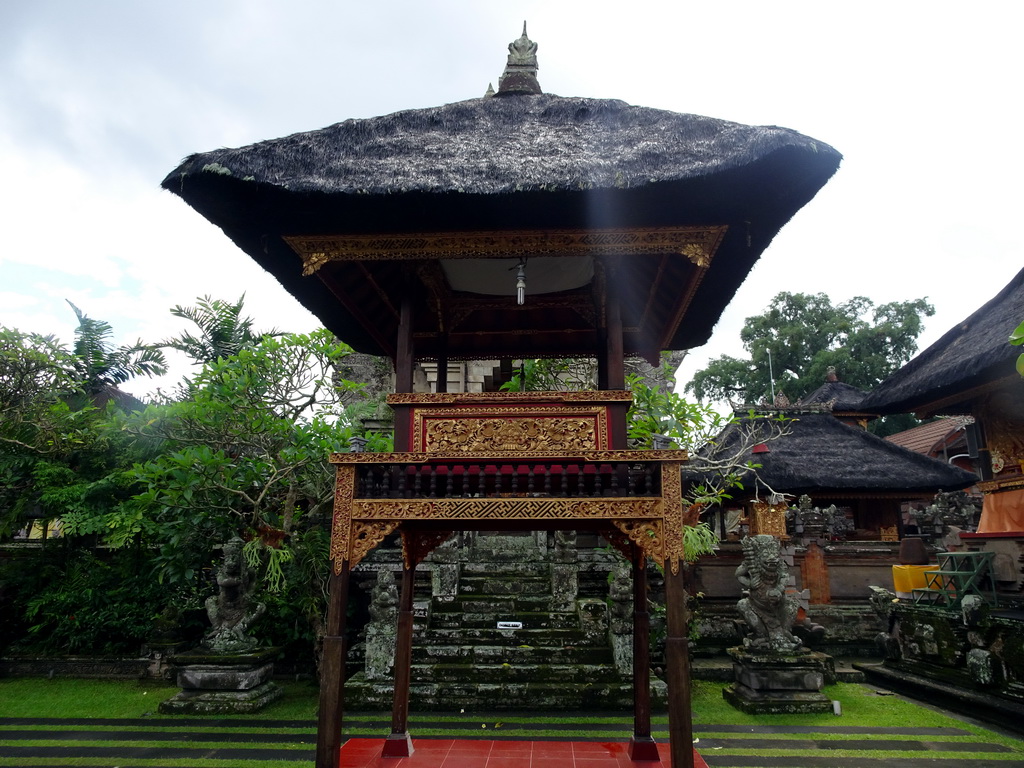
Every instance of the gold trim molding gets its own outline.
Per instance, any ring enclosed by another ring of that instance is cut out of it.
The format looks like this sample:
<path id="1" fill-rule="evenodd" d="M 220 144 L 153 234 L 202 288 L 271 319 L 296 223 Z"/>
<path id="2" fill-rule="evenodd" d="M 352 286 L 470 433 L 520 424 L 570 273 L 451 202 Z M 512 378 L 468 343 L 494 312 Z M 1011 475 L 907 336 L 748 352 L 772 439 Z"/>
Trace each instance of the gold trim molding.
<path id="1" fill-rule="evenodd" d="M 701 269 L 708 266 L 728 228 L 727 226 L 605 229 L 503 230 L 496 231 L 388 234 L 283 236 L 284 240 L 303 261 L 303 275 L 314 275 L 325 263 L 337 261 L 376 261 L 485 258 L 651 255 L 674 253 L 684 256 Z"/>
<path id="2" fill-rule="evenodd" d="M 507 460 L 565 463 L 638 462 L 673 462 L 678 470 L 680 465 L 688 460 L 688 452 L 682 449 L 665 450 L 583 450 L 575 452 L 557 451 L 485 452 L 469 454 L 462 452 L 440 452 L 427 454 L 422 452 L 372 453 L 335 453 L 330 455 L 329 462 L 336 465 L 374 464 L 379 465 L 404 464 L 425 464 L 449 460 L 465 463 L 501 462 Z"/>
<path id="3" fill-rule="evenodd" d="M 1010 476 L 977 483 L 977 487 L 985 494 L 997 493 L 1002 491 L 1015 490 L 1024 488 L 1024 477 L 1016 476 Z"/>
<path id="4" fill-rule="evenodd" d="M 534 521 L 569 520 L 592 521 L 613 518 L 629 518 L 653 520 L 662 518 L 663 502 L 659 497 L 558 498 L 518 498 L 462 499 L 410 499 L 392 500 L 386 499 L 358 500 L 352 501 L 351 514 L 352 520 L 381 521 L 488 521 L 492 520 L 511 521 Z"/>
<path id="5" fill-rule="evenodd" d="M 499 404 L 512 405 L 522 403 L 607 403 L 620 402 L 631 403 L 633 399 L 632 394 L 629 390 L 579 390 L 575 391 L 489 392 L 467 393 L 394 393 L 386 395 L 386 401 L 389 406 L 402 405 L 431 406 L 473 404 Z"/>

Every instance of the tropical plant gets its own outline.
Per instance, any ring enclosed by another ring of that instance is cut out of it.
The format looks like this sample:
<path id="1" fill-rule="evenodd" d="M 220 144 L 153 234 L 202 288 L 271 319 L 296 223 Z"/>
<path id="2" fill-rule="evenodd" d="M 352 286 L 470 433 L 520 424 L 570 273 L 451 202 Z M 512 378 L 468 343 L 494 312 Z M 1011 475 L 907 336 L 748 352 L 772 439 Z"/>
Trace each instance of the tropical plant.
<path id="1" fill-rule="evenodd" d="M 262 332 L 253 331 L 253 318 L 242 316 L 245 294 L 233 303 L 205 296 L 198 298 L 196 305 L 188 307 L 177 305 L 170 310 L 172 315 L 193 322 L 199 330 L 196 335 L 186 331 L 161 343 L 161 346 L 178 350 L 186 354 L 196 363 L 202 365 L 237 354 L 244 348 L 257 345 L 265 338 L 282 335 L 280 331 L 274 330 Z"/>
<path id="2" fill-rule="evenodd" d="M 275 552 L 261 550 L 263 561 L 269 566 L 270 584 L 280 584 L 289 538 L 301 517 L 315 518 L 327 512 L 332 502 L 332 472 L 327 460 L 332 452 L 348 450 L 348 441 L 363 431 L 348 409 L 340 406 L 337 385 L 331 374 L 334 365 L 351 349 L 325 332 L 265 338 L 258 344 L 209 364 L 192 380 L 188 399 L 155 407 L 123 420 L 123 429 L 138 438 L 159 439 L 164 447 L 160 455 L 135 467 L 132 478 L 144 489 L 120 509 L 118 521 L 109 521 L 108 541 L 124 544 L 140 534 L 157 546 L 156 563 L 162 579 L 192 580 L 211 542 L 223 541 L 237 533 L 266 542 Z M 358 388 L 356 384 L 345 382 L 346 389 Z"/>
<path id="3" fill-rule="evenodd" d="M 657 438 L 667 438 L 673 447 L 687 450 L 690 460 L 685 467 L 683 500 L 688 509 L 684 526 L 684 553 L 687 561 L 694 561 L 701 555 L 715 551 L 718 536 L 699 518 L 701 513 L 729 498 L 734 489 L 742 489 L 745 478 L 760 467 L 748 458 L 753 446 L 779 438 L 788 433 L 788 419 L 782 415 L 749 413 L 745 419 L 724 416 L 709 405 L 690 402 L 675 393 L 649 386 L 637 376 L 629 376 L 626 381 L 633 394 L 633 403 L 628 414 L 628 435 L 637 447 L 652 448 Z M 730 437 L 728 450 L 719 450 L 725 436 Z"/>
<path id="4" fill-rule="evenodd" d="M 23 333 L 0 327 L 0 516 L 0 536 L 9 536 L 28 516 L 50 519 L 66 514 L 94 516 L 102 509 L 130 495 L 121 472 L 142 456 L 103 428 L 103 415 L 85 395 L 80 376 L 80 361 L 52 338 Z"/>
<path id="5" fill-rule="evenodd" d="M 551 358 L 549 359 L 524 359 L 514 371 L 511 379 L 503 384 L 500 389 L 504 391 L 566 391 L 592 389 L 595 385 L 597 368 L 595 359 L 590 358 Z"/>
<path id="6" fill-rule="evenodd" d="M 1010 345 L 1020 346 L 1024 345 L 1024 322 L 1022 322 L 1013 332 L 1010 336 L 1009 341 Z M 1024 352 L 1016 359 L 1016 368 L 1018 373 L 1024 378 Z"/>
<path id="7" fill-rule="evenodd" d="M 167 372 L 166 361 L 162 351 L 155 346 L 145 344 L 140 340 L 133 344 L 115 347 L 112 341 L 113 329 L 108 323 L 90 318 L 68 300 L 80 323 L 75 332 L 75 343 L 73 349 L 75 373 L 81 388 L 87 396 L 94 396 L 108 386 L 121 384 L 136 376 L 159 376 Z"/>
<path id="8" fill-rule="evenodd" d="M 60 553 L 37 551 L 21 556 L 0 571 L 6 589 L 12 591 L 15 605 L 7 613 L 7 619 L 17 625 L 19 637 L 9 637 L 22 652 L 66 654 L 74 653 L 138 655 L 142 643 L 151 635 L 155 616 L 174 596 L 150 578 L 144 560 L 131 551 L 109 553 L 103 557 L 87 549 L 74 547 L 69 541 L 53 545 L 66 550 Z"/>

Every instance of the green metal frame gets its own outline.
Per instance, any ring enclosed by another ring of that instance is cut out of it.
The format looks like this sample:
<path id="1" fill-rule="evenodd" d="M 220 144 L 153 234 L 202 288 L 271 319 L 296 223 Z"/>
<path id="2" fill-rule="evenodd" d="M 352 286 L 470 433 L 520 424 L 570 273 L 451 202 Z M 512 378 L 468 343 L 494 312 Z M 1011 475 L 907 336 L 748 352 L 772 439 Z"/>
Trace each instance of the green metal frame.
<path id="1" fill-rule="evenodd" d="M 932 571 L 925 571 L 926 588 L 913 589 L 914 602 L 953 608 L 959 607 L 963 598 L 968 595 L 978 595 L 991 604 L 996 604 L 997 599 L 991 574 L 991 564 L 994 557 L 994 552 L 946 552 L 937 554 L 939 569 Z"/>

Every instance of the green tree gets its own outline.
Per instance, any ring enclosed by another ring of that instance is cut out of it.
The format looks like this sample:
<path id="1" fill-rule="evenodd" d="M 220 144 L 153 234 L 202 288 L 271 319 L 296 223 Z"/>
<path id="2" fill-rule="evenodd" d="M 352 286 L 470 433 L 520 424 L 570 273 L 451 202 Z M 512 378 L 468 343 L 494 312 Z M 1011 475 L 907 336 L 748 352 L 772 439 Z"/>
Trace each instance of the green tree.
<path id="1" fill-rule="evenodd" d="M 68 300 L 78 319 L 73 350 L 75 361 L 75 372 L 81 388 L 88 397 L 94 396 L 108 386 L 115 386 L 137 376 L 158 376 L 167 372 L 166 362 L 162 351 L 155 346 L 145 344 L 140 340 L 130 345 L 114 346 L 112 341 L 113 329 L 108 323 L 90 318 Z"/>
<path id="2" fill-rule="evenodd" d="M 218 358 L 226 358 L 239 353 L 243 348 L 253 346 L 261 342 L 264 338 L 282 335 L 277 329 L 264 332 L 253 332 L 253 318 L 241 316 L 245 297 L 244 293 L 236 302 L 232 303 L 206 296 L 198 298 L 195 306 L 185 307 L 177 305 L 170 310 L 172 315 L 193 322 L 199 331 L 196 335 L 186 331 L 177 336 L 162 342 L 161 346 L 175 349 L 184 353 L 201 365 L 215 362 Z"/>
<path id="3" fill-rule="evenodd" d="M 71 412 L 64 397 L 76 389 L 75 362 L 69 351 L 52 337 L 23 333 L 15 329 L 0 328 L 0 537 L 7 537 L 20 526 L 27 512 L 37 513 L 40 493 L 34 475 L 45 462 L 60 460 L 89 439 L 87 425 L 83 424 L 83 415 Z"/>
<path id="4" fill-rule="evenodd" d="M 934 315 L 934 307 L 924 299 L 875 305 L 869 298 L 857 297 L 835 305 L 826 294 L 783 293 L 777 295 L 763 314 L 747 318 L 740 336 L 749 358 L 721 356 L 695 375 L 685 388 L 702 400 L 756 402 L 771 396 L 773 372 L 775 392 L 783 391 L 792 402 L 807 395 L 823 383 L 829 367 L 835 367 L 843 382 L 862 389 L 870 389 L 910 359 L 917 349 L 917 339 L 923 328 L 922 317 Z"/>
<path id="5" fill-rule="evenodd" d="M 267 559 L 270 586 L 279 586 L 282 565 L 290 556 L 287 542 L 302 517 L 316 517 L 331 509 L 333 474 L 327 460 L 331 452 L 348 450 L 348 441 L 362 431 L 351 410 L 340 405 L 339 391 L 331 370 L 351 349 L 325 332 L 268 337 L 234 355 L 207 364 L 191 383 L 187 399 L 150 408 L 125 420 L 123 430 L 139 438 L 161 441 L 161 455 L 135 467 L 134 477 L 144 490 L 120 508 L 118 521 L 109 521 L 108 542 L 122 545 L 141 535 L 158 548 L 157 565 L 163 579 L 191 581 L 213 544 L 239 533 L 252 540 L 272 543 L 266 550 L 249 552 L 254 559 Z M 348 389 L 359 386 L 345 381 Z"/>

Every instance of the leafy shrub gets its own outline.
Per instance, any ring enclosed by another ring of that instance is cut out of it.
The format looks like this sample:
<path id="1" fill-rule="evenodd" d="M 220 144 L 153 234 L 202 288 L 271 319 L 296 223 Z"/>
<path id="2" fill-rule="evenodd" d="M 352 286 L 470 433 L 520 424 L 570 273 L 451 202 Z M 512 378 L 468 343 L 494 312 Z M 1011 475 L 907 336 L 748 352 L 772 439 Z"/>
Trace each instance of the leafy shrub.
<path id="1" fill-rule="evenodd" d="M 62 562 L 61 552 L 42 552 L 5 564 L 0 574 L 14 629 L 21 637 L 7 637 L 15 651 L 41 654 L 136 655 L 153 630 L 155 618 L 173 597 L 147 573 L 140 573 L 134 562 L 133 551 L 115 552 L 106 560 L 89 551 L 79 550 Z"/>

